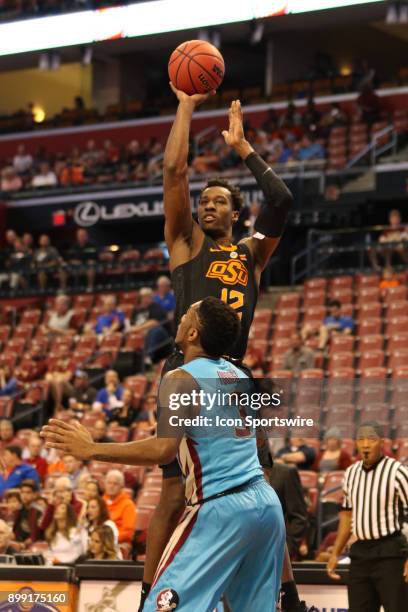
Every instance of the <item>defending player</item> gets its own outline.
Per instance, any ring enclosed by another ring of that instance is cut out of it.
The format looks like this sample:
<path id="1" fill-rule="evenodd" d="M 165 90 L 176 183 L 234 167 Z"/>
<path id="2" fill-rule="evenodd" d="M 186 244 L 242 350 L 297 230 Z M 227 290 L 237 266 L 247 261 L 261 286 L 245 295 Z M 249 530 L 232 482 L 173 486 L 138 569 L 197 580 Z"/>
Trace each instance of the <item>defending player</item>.
<path id="1" fill-rule="evenodd" d="M 285 184 L 259 156 L 245 138 L 241 106 L 238 100 L 232 102 L 229 112 L 229 130 L 222 132 L 225 140 L 245 162 L 253 174 L 264 195 L 264 204 L 255 223 L 255 235 L 236 244 L 232 243 L 232 229 L 239 216 L 243 200 L 238 187 L 231 186 L 226 180 L 212 179 L 202 191 L 198 205 L 197 223 L 193 218 L 191 209 L 187 165 L 191 119 L 195 108 L 207 99 L 208 95 L 188 95 L 170 85 L 180 102 L 165 150 L 163 178 L 164 185 L 165 238 L 170 254 L 170 268 L 176 300 L 175 320 L 177 324 L 190 305 L 208 296 L 218 297 L 232 306 L 241 316 L 241 331 L 238 341 L 228 348 L 228 356 L 241 360 L 245 354 L 249 331 L 257 301 L 260 276 L 279 243 L 293 199 Z M 143 608 L 143 601 L 149 591 L 159 560 L 185 506 L 184 485 L 177 461 L 168 466 L 164 466 L 161 498 L 149 525 L 140 612 Z M 287 555 L 282 581 L 284 612 L 301 612 L 307 609 L 299 600 L 288 555 Z M 183 356 L 176 353 L 165 365 L 165 372 L 182 364 Z M 266 460 L 264 467 L 271 467 Z"/>
<path id="2" fill-rule="evenodd" d="M 42 430 L 48 446 L 63 450 L 83 460 L 107 460 L 124 464 L 151 465 L 172 460 L 177 456 L 186 480 L 187 508 L 159 563 L 153 586 L 144 606 L 146 611 L 211 612 L 224 592 L 234 612 L 275 612 L 278 599 L 285 543 L 285 529 L 282 508 L 274 491 L 266 482 L 256 454 L 256 441 L 252 434 L 238 436 L 233 426 L 214 426 L 217 418 L 240 418 L 238 407 L 219 401 L 209 413 L 206 400 L 200 405 L 192 403 L 172 412 L 174 399 L 181 396 L 193 399 L 193 392 L 237 394 L 249 378 L 240 369 L 221 357 L 237 336 L 240 324 L 236 311 L 218 299 L 210 297 L 191 306 L 179 324 L 176 340 L 183 352 L 185 365 L 166 374 L 159 388 L 160 418 L 158 428 L 166 437 L 120 444 L 95 444 L 90 434 L 82 425 L 53 420 Z M 197 416 L 208 419 L 210 414 L 211 423 L 195 426 L 182 421 Z M 180 426 L 169 426 L 175 417 Z"/>

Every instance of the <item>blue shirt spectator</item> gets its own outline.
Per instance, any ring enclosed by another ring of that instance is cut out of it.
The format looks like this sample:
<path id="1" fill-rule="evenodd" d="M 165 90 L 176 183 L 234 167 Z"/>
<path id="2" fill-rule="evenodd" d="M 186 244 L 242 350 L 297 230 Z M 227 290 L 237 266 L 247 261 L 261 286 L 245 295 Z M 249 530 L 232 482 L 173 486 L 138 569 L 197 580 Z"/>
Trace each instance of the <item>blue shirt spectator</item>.
<path id="1" fill-rule="evenodd" d="M 18 388 L 18 382 L 15 377 L 11 375 L 9 367 L 5 366 L 6 367 L 0 368 L 0 396 L 12 396 L 17 392 Z"/>
<path id="2" fill-rule="evenodd" d="M 32 479 L 40 486 L 40 478 L 36 469 L 31 465 L 22 462 L 22 447 L 15 445 L 10 445 L 6 447 L 3 457 L 4 464 L 6 469 L 4 475 L 0 475 L 0 496 L 2 496 L 7 489 L 14 488 L 18 488 L 25 479 Z"/>
<path id="3" fill-rule="evenodd" d="M 122 401 L 123 388 L 119 381 L 119 377 L 116 371 L 112 370 L 108 370 L 105 374 L 105 387 L 101 388 L 96 395 L 95 402 L 99 402 L 102 406 L 103 410 L 106 412 L 117 406 L 118 402 Z"/>
<path id="4" fill-rule="evenodd" d="M 320 143 L 312 141 L 308 136 L 304 136 L 301 142 L 301 146 L 298 155 L 300 161 L 306 161 L 314 159 L 323 159 L 325 155 L 325 151 L 323 146 Z"/>
<path id="5" fill-rule="evenodd" d="M 124 313 L 116 308 L 116 299 L 112 296 L 107 296 L 104 300 L 103 304 L 104 308 L 104 312 L 97 317 L 95 328 L 96 333 L 115 332 L 123 329 L 125 322 L 125 317 Z"/>
<path id="6" fill-rule="evenodd" d="M 324 325 L 329 326 L 333 329 L 340 331 L 347 329 L 353 330 L 354 326 L 354 322 L 352 318 L 348 316 L 337 316 L 339 317 L 331 316 L 327 316 L 324 320 Z"/>
<path id="7" fill-rule="evenodd" d="M 157 291 L 153 298 L 153 301 L 158 304 L 168 313 L 172 313 L 175 309 L 176 303 L 174 294 L 171 288 L 171 283 L 170 279 L 166 276 L 161 276 L 157 281 Z"/>

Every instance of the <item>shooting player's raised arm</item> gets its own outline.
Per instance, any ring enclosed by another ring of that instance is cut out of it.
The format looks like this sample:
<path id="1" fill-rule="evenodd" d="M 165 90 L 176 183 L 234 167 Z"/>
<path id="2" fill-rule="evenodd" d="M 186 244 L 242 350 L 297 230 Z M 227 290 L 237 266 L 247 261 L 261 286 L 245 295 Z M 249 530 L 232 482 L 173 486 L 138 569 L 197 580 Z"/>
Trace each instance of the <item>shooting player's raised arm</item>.
<path id="1" fill-rule="evenodd" d="M 179 101 L 176 117 L 168 138 L 165 150 L 163 172 L 164 205 L 165 225 L 165 239 L 170 252 L 174 243 L 178 239 L 187 239 L 191 237 L 194 223 L 192 215 L 188 182 L 188 160 L 190 127 L 194 109 L 212 94 L 195 94 L 190 96 L 170 85 Z"/>

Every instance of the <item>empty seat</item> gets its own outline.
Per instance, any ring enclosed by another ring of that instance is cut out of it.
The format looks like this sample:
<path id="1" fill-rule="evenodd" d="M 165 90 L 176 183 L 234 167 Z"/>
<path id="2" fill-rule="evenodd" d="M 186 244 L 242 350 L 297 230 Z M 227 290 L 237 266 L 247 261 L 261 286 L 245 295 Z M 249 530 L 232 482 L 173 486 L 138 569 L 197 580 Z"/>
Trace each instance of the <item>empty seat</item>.
<path id="1" fill-rule="evenodd" d="M 258 324 L 259 323 L 265 324 L 266 325 L 270 325 L 272 318 L 272 310 L 268 308 L 267 309 L 263 308 L 260 308 L 255 310 L 253 322 Z M 294 309 L 297 310 L 297 308 Z"/>
<path id="2" fill-rule="evenodd" d="M 305 294 L 303 306 L 305 310 L 311 307 L 316 306 L 323 306 L 326 300 L 326 296 L 325 291 L 321 290 L 311 290 Z"/>
<path id="3" fill-rule="evenodd" d="M 342 488 L 344 476 L 344 471 L 334 471 L 326 473 L 321 493 L 321 500 L 324 502 L 332 501 L 336 503 L 341 503 L 343 496 L 343 492 Z"/>
<path id="4" fill-rule="evenodd" d="M 276 318 L 275 322 L 283 323 L 284 322 L 297 322 L 299 314 L 299 312 L 297 308 L 287 308 L 279 310 L 276 314 Z"/>
<path id="5" fill-rule="evenodd" d="M 299 470 L 299 475 L 301 482 L 302 486 L 306 489 L 308 489 L 312 487 L 317 487 L 318 483 L 318 476 L 316 472 L 305 470 Z"/>
<path id="6" fill-rule="evenodd" d="M 388 422 L 388 418 L 389 408 L 386 404 L 382 403 L 372 403 L 374 404 L 366 405 L 362 406 L 360 413 L 360 422 L 374 420 L 379 422 L 384 421 Z"/>
<path id="7" fill-rule="evenodd" d="M 366 318 L 368 319 L 363 319 L 359 321 L 358 326 L 358 334 L 361 336 L 379 334 L 381 331 L 382 326 L 382 322 L 380 318 Z"/>
<path id="8" fill-rule="evenodd" d="M 292 344 L 292 340 L 289 338 L 279 338 L 275 340 L 274 340 L 272 345 L 273 355 L 279 355 L 283 354 L 289 350 Z"/>
<path id="9" fill-rule="evenodd" d="M 337 352 L 352 352 L 354 347 L 354 337 L 350 335 L 336 334 L 332 334 L 330 342 L 330 354 Z"/>
<path id="10" fill-rule="evenodd" d="M 340 352 L 335 352 L 330 355 L 329 360 L 329 370 L 341 368 L 343 367 L 352 368 L 354 363 L 354 355 L 352 352 L 338 351 Z"/>
<path id="11" fill-rule="evenodd" d="M 357 274 L 356 277 L 356 285 L 359 292 L 362 288 L 374 287 L 374 288 L 378 289 L 380 280 L 378 275 L 373 274 L 367 275 L 361 274 Z"/>
<path id="12" fill-rule="evenodd" d="M 42 315 L 41 310 L 37 309 L 29 309 L 31 310 L 26 310 L 24 311 L 20 320 L 20 324 L 37 326 L 39 324 Z"/>
<path id="13" fill-rule="evenodd" d="M 391 300 L 393 301 L 388 302 L 386 308 L 386 314 L 387 318 L 400 317 L 404 317 L 408 316 L 408 300 L 401 300 L 395 301 Z"/>
<path id="14" fill-rule="evenodd" d="M 353 299 L 353 292 L 351 288 L 343 287 L 345 288 L 335 288 L 331 290 L 330 295 L 330 299 L 337 300 L 341 302 L 343 304 L 348 304 L 352 303 Z"/>
<path id="15" fill-rule="evenodd" d="M 386 376 L 387 376 L 387 372 L 386 368 L 382 367 L 368 367 L 370 368 L 366 368 L 362 369 L 361 374 L 362 379 L 368 379 L 385 380 Z"/>
<path id="16" fill-rule="evenodd" d="M 76 308 L 84 308 L 89 311 L 92 307 L 94 303 L 95 296 L 91 294 L 82 294 L 78 295 L 73 296 L 73 307 Z"/>
<path id="17" fill-rule="evenodd" d="M 357 296 L 357 303 L 366 303 L 375 301 L 379 301 L 380 297 L 380 292 L 379 287 L 369 286 L 363 286 L 358 287 Z"/>
<path id="18" fill-rule="evenodd" d="M 384 363 L 384 352 L 381 350 L 369 350 L 371 351 L 366 351 L 362 353 L 359 362 L 359 367 L 361 371 L 361 369 L 377 367 L 382 367 Z"/>
<path id="19" fill-rule="evenodd" d="M 291 292 L 289 293 L 284 293 L 279 296 L 276 306 L 276 309 L 279 310 L 283 308 L 297 308 L 299 304 L 300 300 L 300 293 Z"/>
<path id="20" fill-rule="evenodd" d="M 288 323 L 279 323 L 274 325 L 273 332 L 273 339 L 274 341 L 279 338 L 290 338 L 296 329 L 296 325 L 293 321 Z"/>
<path id="21" fill-rule="evenodd" d="M 398 349 L 403 349 L 408 348 L 408 332 L 403 332 L 401 333 L 397 333 L 389 338 L 387 348 L 388 353 L 392 353 L 394 351 Z"/>
<path id="22" fill-rule="evenodd" d="M 326 315 L 326 307 L 321 305 L 317 306 L 305 306 L 304 311 L 304 315 L 303 324 L 306 324 L 316 326 L 320 326 L 323 322 Z"/>
<path id="23" fill-rule="evenodd" d="M 407 296 L 407 288 L 404 284 L 396 287 L 390 287 L 384 290 L 385 302 L 401 301 L 406 300 Z"/>
<path id="24" fill-rule="evenodd" d="M 358 349 L 362 353 L 369 351 L 375 351 L 382 350 L 384 342 L 384 337 L 380 334 L 374 334 L 372 335 L 362 336 L 359 341 Z"/>
<path id="25" fill-rule="evenodd" d="M 340 276 L 334 277 L 330 280 L 330 288 L 332 289 L 343 288 L 347 288 L 351 289 L 353 285 L 353 277 L 349 275 L 345 276 L 344 274 L 344 276 Z"/>
<path id="26" fill-rule="evenodd" d="M 402 317 L 394 317 L 388 320 L 386 324 L 386 336 L 392 336 L 397 333 L 404 332 L 408 332 L 408 316 L 404 316 Z"/>
<path id="27" fill-rule="evenodd" d="M 363 302 L 359 304 L 358 313 L 358 319 L 361 320 L 368 318 L 380 318 L 382 313 L 382 305 L 378 302 L 374 301 L 372 302 L 366 302 L 368 303 Z"/>
<path id="28" fill-rule="evenodd" d="M 312 291 L 317 289 L 321 290 L 325 290 L 327 285 L 327 280 L 324 278 L 311 278 L 313 279 L 308 279 L 304 284 L 304 288 L 305 292 L 309 292 L 309 290 L 313 290 Z"/>
<path id="29" fill-rule="evenodd" d="M 404 366 L 408 366 L 408 348 L 403 349 L 395 349 L 390 356 L 389 363 L 389 368 L 393 369 L 398 368 Z"/>

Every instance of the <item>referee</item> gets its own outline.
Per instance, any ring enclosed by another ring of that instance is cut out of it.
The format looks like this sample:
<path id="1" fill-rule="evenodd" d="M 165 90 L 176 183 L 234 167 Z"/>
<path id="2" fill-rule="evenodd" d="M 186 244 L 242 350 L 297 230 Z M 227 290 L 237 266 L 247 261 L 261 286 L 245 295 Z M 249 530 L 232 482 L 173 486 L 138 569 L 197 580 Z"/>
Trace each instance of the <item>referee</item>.
<path id="1" fill-rule="evenodd" d="M 408 549 L 407 540 L 401 532 L 403 517 L 408 508 L 408 469 L 395 459 L 382 455 L 382 432 L 378 423 L 370 421 L 360 425 L 357 434 L 357 448 L 362 460 L 352 465 L 346 470 L 343 484 L 344 498 L 338 531 L 332 554 L 327 564 L 327 573 L 331 578 L 338 579 L 339 575 L 335 573 L 338 558 L 351 534 L 357 539 L 351 547 L 350 552 L 351 560 L 348 585 L 349 612 L 379 612 L 381 604 L 386 612 L 400 612 L 408 610 Z"/>

